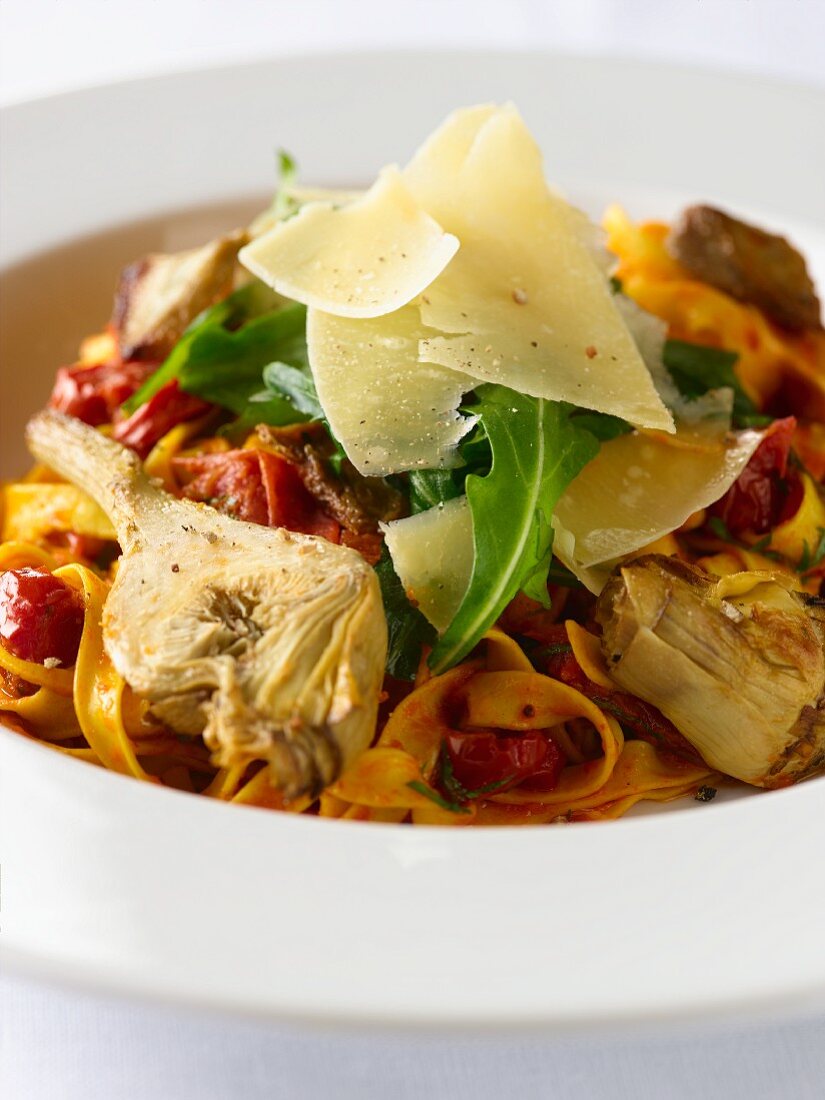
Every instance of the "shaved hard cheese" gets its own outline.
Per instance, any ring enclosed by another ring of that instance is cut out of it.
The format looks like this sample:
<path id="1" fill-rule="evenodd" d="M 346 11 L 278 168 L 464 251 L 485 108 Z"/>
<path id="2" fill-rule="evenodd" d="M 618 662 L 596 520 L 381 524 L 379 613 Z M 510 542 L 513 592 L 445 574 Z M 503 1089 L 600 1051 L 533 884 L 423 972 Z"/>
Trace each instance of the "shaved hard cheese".
<path id="1" fill-rule="evenodd" d="M 417 362 L 417 346 L 424 333 L 416 307 L 408 306 L 389 315 L 371 320 L 353 320 L 310 309 L 307 320 L 308 353 L 318 394 L 332 431 L 357 469 L 365 475 L 381 476 L 415 468 L 435 468 L 452 464 L 456 444 L 472 426 L 475 419 L 462 417 L 457 411 L 462 395 L 474 385 L 466 376 L 436 365 Z"/>
<path id="2" fill-rule="evenodd" d="M 250 239 L 257 238 L 270 231 L 277 224 L 293 216 L 296 210 L 311 202 L 324 202 L 339 206 L 346 205 L 363 196 L 364 190 L 346 190 L 316 187 L 282 186 L 278 193 L 283 195 L 285 210 L 279 209 L 280 204 L 277 200 L 268 208 L 255 217 L 248 227 Z"/>
<path id="3" fill-rule="evenodd" d="M 573 481 L 557 503 L 553 521 L 555 531 L 554 552 L 592 591 L 599 591 L 616 561 L 640 550 L 666 534 L 678 529 L 691 515 L 719 499 L 737 479 L 765 434 L 754 430 L 721 434 L 715 438 L 683 428 L 676 436 L 639 433 L 626 434 L 604 443 L 599 453 Z"/>
<path id="4" fill-rule="evenodd" d="M 395 569 L 408 595 L 439 633 L 447 628 L 457 612 L 468 586 L 473 567 L 474 554 L 472 517 L 466 497 L 462 496 L 413 516 L 381 525 Z"/>
<path id="5" fill-rule="evenodd" d="M 418 200 L 437 221 L 441 215 L 450 217 L 454 210 L 456 197 L 448 184 L 457 179 L 471 148 L 483 126 L 499 109 L 494 103 L 454 110 L 417 151 L 403 172 L 405 181 Z"/>
<path id="6" fill-rule="evenodd" d="M 763 438 L 762 432 L 748 431 L 710 441 L 702 435 L 681 429 L 677 436 L 629 434 L 603 444 L 599 455 L 584 468 L 562 497 L 553 519 L 555 555 L 594 593 L 600 592 L 617 563 L 682 525 L 688 516 L 718 499 L 733 483 Z M 449 625 L 467 591 L 474 564 L 472 516 L 464 496 L 415 516 L 382 525 L 393 563 L 403 585 L 431 623 L 442 633 Z"/>
<path id="7" fill-rule="evenodd" d="M 673 431 L 673 420 L 657 393 L 648 369 L 615 303 L 608 283 L 581 231 L 581 220 L 546 184 L 539 150 L 515 108 L 503 107 L 486 114 L 472 108 L 468 125 L 462 129 L 460 112 L 445 123 L 445 134 L 436 134 L 412 162 L 406 178 L 414 194 L 436 219 L 461 240 L 461 250 L 421 298 L 421 321 L 442 333 L 420 341 L 420 359 L 460 371 L 478 380 L 496 382 L 533 396 L 564 401 L 623 417 L 635 425 Z M 438 165 L 452 169 L 440 176 Z"/>
<path id="8" fill-rule="evenodd" d="M 251 272 L 284 296 L 344 318 L 372 318 L 393 312 L 410 302 L 438 276 L 458 250 L 459 241 L 440 227 L 413 198 L 396 167 L 385 168 L 372 188 L 357 200 L 340 207 L 328 202 L 308 203 L 295 215 L 247 245 L 239 254 L 240 262 Z"/>

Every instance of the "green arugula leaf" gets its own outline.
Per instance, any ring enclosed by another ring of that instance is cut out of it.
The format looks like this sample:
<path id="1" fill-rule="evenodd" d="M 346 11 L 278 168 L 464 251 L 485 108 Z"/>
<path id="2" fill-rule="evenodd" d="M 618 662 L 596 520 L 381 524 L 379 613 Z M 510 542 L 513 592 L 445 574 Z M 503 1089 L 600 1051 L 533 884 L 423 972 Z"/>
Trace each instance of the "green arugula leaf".
<path id="1" fill-rule="evenodd" d="M 375 567 L 381 589 L 389 637 L 386 669 L 389 674 L 397 679 L 411 681 L 415 679 L 423 646 L 433 644 L 436 636 L 435 631 L 422 614 L 410 602 L 400 580 L 395 572 L 388 550 L 384 545 L 381 558 Z"/>
<path id="2" fill-rule="evenodd" d="M 415 780 L 405 784 L 411 789 L 422 795 L 441 808 L 450 812 L 468 814 L 470 811 L 458 803 L 449 801 L 428 786 L 423 781 Z"/>
<path id="3" fill-rule="evenodd" d="M 733 409 L 733 423 L 735 427 L 756 427 L 770 422 L 771 418 L 762 416 L 744 389 L 734 370 L 739 354 L 727 350 L 693 344 L 669 338 L 664 345 L 663 360 L 666 367 L 682 396 L 689 400 L 695 400 L 710 390 L 725 387 L 731 388 L 734 394 Z"/>
<path id="4" fill-rule="evenodd" d="M 279 149 L 277 153 L 278 167 L 278 187 L 272 205 L 272 212 L 280 220 L 285 220 L 297 212 L 300 206 L 290 192 L 297 181 L 298 171 L 298 165 L 294 158 L 284 149 Z"/>
<path id="5" fill-rule="evenodd" d="M 808 573 L 817 567 L 825 558 L 825 528 L 819 526 L 817 530 L 818 536 L 818 540 L 815 546 L 811 548 L 806 540 L 803 541 L 803 552 L 796 567 L 797 571 L 801 574 Z"/>
<path id="6" fill-rule="evenodd" d="M 561 587 L 585 589 L 583 583 L 568 569 L 561 562 L 554 558 L 551 563 L 547 576 L 547 582 Z"/>
<path id="7" fill-rule="evenodd" d="M 463 490 L 457 479 L 454 469 L 438 469 L 434 470 L 410 471 L 407 488 L 411 512 L 415 514 L 429 509 L 461 495 Z"/>
<path id="8" fill-rule="evenodd" d="M 263 372 L 263 381 L 269 394 L 281 395 L 296 410 L 311 420 L 324 420 L 325 416 L 318 397 L 314 381 L 307 364 L 303 369 L 284 362 L 275 361 L 265 366 Z"/>
<path id="9" fill-rule="evenodd" d="M 720 517 L 711 517 L 707 523 L 708 528 L 720 539 L 739 548 L 760 554 L 770 560 L 780 562 L 789 561 L 782 554 L 770 548 L 772 534 L 769 532 L 754 543 L 747 543 L 733 535 Z M 802 553 L 798 562 L 789 562 L 795 572 L 803 576 L 812 571 L 825 560 L 825 528 L 817 527 L 818 539 L 813 549 L 804 539 Z"/>
<path id="10" fill-rule="evenodd" d="M 576 427 L 588 431 L 601 442 L 605 442 L 632 431 L 632 425 L 621 418 L 613 415 L 586 410 L 576 410 L 571 415 L 572 421 Z"/>
<path id="11" fill-rule="evenodd" d="M 723 541 L 739 548 L 760 554 L 768 559 L 782 562 L 782 555 L 775 551 L 770 550 L 771 534 L 770 532 L 753 543 L 748 543 L 738 538 L 730 531 L 722 518 L 717 516 L 712 516 L 707 520 L 707 525 L 711 532 Z"/>
<path id="12" fill-rule="evenodd" d="M 407 490 L 412 514 L 427 510 L 463 494 L 466 480 L 471 473 L 484 474 L 489 472 L 492 455 L 483 425 L 477 423 L 459 446 L 460 465 L 446 469 L 412 471 L 408 476 Z"/>
<path id="13" fill-rule="evenodd" d="M 480 417 L 492 450 L 493 464 L 487 476 L 469 474 L 465 487 L 473 522 L 475 560 L 468 589 L 452 623 L 437 644 L 429 660 L 436 674 L 454 665 L 471 650 L 521 588 L 547 605 L 546 580 L 552 557 L 551 513 L 563 490 L 600 449 L 597 439 L 589 432 L 577 427 L 569 405 L 526 396 L 497 385 L 485 385 L 477 391 L 478 402 L 468 410 Z"/>
<path id="14" fill-rule="evenodd" d="M 285 149 L 278 149 L 276 153 L 276 168 L 277 182 L 274 194 L 267 208 L 252 223 L 255 232 L 264 232 L 276 223 L 287 220 L 299 211 L 300 205 L 293 194 L 298 174 L 298 164 Z"/>
<path id="15" fill-rule="evenodd" d="M 177 377 L 181 388 L 239 414 L 243 413 L 250 398 L 260 391 L 263 368 L 275 360 L 300 368 L 307 368 L 305 329 L 306 308 L 295 304 L 251 320 L 235 331 L 229 331 L 221 326 L 210 325 L 198 331 L 189 342 L 186 355 L 179 367 Z"/>
<path id="16" fill-rule="evenodd" d="M 270 363 L 264 368 L 263 375 L 266 390 L 250 399 L 250 403 L 242 415 L 246 417 L 257 414 L 257 423 L 282 424 L 314 420 L 324 424 L 335 448 L 327 461 L 334 472 L 340 475 L 342 466 L 347 457 L 342 446 L 333 433 L 320 402 L 307 358 L 300 367 L 281 362 Z M 282 407 L 293 410 L 288 420 L 261 419 L 261 407 L 255 407 L 255 400 L 264 402 L 263 416 L 282 415 Z"/>
<path id="17" fill-rule="evenodd" d="M 167 383 L 178 378 L 189 357 L 193 343 L 208 329 L 233 329 L 256 317 L 270 313 L 277 308 L 281 300 L 278 295 L 259 280 L 253 280 L 230 295 L 225 299 L 206 309 L 193 320 L 162 365 L 123 406 L 126 413 L 134 412 Z"/>

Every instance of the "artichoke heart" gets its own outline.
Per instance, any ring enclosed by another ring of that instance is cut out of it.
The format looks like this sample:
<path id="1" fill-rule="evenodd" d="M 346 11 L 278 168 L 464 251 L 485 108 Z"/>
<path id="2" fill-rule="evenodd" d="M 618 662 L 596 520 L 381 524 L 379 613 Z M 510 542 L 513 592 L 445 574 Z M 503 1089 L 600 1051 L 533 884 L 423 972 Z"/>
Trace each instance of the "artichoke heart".
<path id="1" fill-rule="evenodd" d="M 289 797 L 324 788 L 369 745 L 373 735 L 386 655 L 387 633 L 379 586 L 373 569 L 354 551 L 319 538 L 241 522 L 202 504 L 174 498 L 150 481 L 136 455 L 79 421 L 51 410 L 34 417 L 27 429 L 28 444 L 35 456 L 94 497 L 113 522 L 123 553 L 103 614 L 104 647 L 118 672 L 134 690 L 149 700 L 157 717 L 177 733 L 203 736 L 220 765 L 233 766 L 259 760 L 268 761 L 274 782 Z"/>
<path id="2" fill-rule="evenodd" d="M 766 572 L 746 572 L 720 578 L 673 558 L 650 554 L 618 567 L 599 598 L 597 617 L 603 629 L 602 645 L 612 679 L 623 689 L 658 707 L 715 769 L 753 785 L 770 788 L 788 785 L 825 768 L 825 601 L 791 589 L 783 575 Z"/>

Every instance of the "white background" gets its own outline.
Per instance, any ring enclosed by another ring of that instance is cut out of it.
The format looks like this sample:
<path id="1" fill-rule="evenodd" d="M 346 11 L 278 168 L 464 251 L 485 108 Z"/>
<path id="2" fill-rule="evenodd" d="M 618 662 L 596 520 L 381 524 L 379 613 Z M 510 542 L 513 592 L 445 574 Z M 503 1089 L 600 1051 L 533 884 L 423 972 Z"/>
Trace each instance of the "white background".
<path id="1" fill-rule="evenodd" d="M 119 1002 L 7 978 L 0 982 L 0 1094 L 6 1100 L 170 1100 L 277 1097 L 286 1100 L 408 1098 L 531 1098 L 667 1100 L 686 1097 L 801 1100 L 823 1096 L 825 1077 L 825 1020 L 736 1023 L 679 1033 L 638 1033 L 632 1036 L 444 1039 L 314 1033 Z M 551 47 L 593 54 L 610 53 L 726 68 L 825 85 L 825 0 L 405 0 L 31 0 L 0 0 L 0 104 L 132 76 L 286 53 L 384 46 Z"/>
<path id="2" fill-rule="evenodd" d="M 0 101 L 7 102 L 79 86 L 163 71 L 266 56 L 277 53 L 393 46 L 494 47 L 551 47 L 589 53 L 610 53 L 719 66 L 798 80 L 825 82 L 825 4 L 820 0 L 0 0 Z"/>

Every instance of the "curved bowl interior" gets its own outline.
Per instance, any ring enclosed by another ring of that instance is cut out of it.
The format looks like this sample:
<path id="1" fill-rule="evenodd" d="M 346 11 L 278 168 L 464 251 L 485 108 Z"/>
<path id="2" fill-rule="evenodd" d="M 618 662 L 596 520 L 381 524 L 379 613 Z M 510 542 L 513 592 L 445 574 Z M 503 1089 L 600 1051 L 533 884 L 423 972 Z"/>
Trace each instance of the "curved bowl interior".
<path id="1" fill-rule="evenodd" d="M 579 1026 L 811 1003 L 825 998 L 825 958 L 814 950 L 825 915 L 825 881 L 816 873 L 825 809 L 825 779 L 792 790 L 578 828 L 456 831 L 344 824 L 224 806 L 105 774 L 0 729 L 0 834 L 4 851 L 4 938 L 7 963 L 90 984 L 274 1016 L 390 1025 Z M 804 247 L 825 283 L 825 146 L 814 142 L 825 107 L 821 93 L 654 66 L 525 54 L 387 54 L 296 60 L 134 82 L 8 109 L 3 120 L 2 227 L 0 461 L 4 477 L 23 468 L 22 423 L 48 394 L 55 366 L 72 360 L 79 339 L 107 320 L 115 275 L 126 262 L 148 250 L 185 247 L 250 217 L 271 185 L 274 145 L 294 150 L 308 180 L 341 185 L 364 182 L 383 162 L 402 159 L 451 107 L 476 100 L 513 98 L 542 141 L 550 177 L 595 214 L 606 201 L 620 200 L 636 214 L 669 215 L 685 200 L 710 199 L 782 228 Z M 52 185 L 57 163 L 63 186 Z"/>

